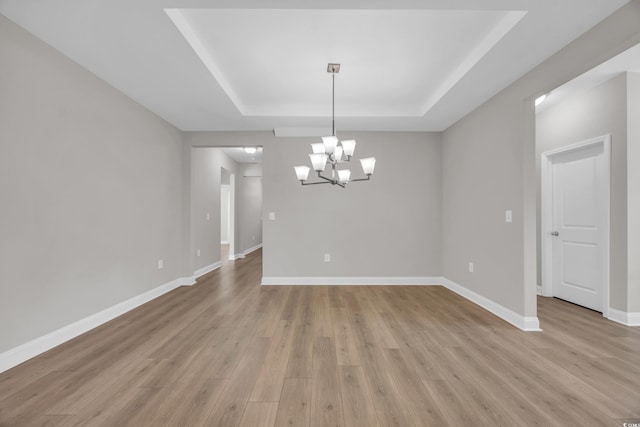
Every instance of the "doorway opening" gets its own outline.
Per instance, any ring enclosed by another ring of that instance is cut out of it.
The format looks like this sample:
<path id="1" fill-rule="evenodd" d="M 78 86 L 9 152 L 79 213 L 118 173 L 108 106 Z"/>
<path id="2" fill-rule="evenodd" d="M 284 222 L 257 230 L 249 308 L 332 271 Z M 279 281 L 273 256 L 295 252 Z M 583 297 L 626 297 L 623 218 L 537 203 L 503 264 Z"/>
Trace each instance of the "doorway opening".
<path id="1" fill-rule="evenodd" d="M 262 147 L 256 146 L 250 147 L 198 146 L 191 148 L 190 178 L 190 239 L 191 263 L 195 277 L 199 277 L 238 259 L 244 258 L 247 254 L 262 247 Z"/>
<path id="2" fill-rule="evenodd" d="M 251 147 L 218 147 L 225 162 L 220 169 L 221 177 L 220 184 L 220 231 L 221 259 L 223 263 L 234 261 L 245 258 L 248 254 L 262 247 L 262 205 L 263 201 L 262 192 L 262 147 L 258 146 Z"/>

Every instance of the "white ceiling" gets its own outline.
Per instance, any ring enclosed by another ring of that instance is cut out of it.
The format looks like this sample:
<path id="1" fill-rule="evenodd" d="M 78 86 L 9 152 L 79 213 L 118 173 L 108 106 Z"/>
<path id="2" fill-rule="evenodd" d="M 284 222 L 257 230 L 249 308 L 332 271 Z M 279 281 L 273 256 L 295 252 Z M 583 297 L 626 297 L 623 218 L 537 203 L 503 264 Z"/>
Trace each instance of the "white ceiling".
<path id="1" fill-rule="evenodd" d="M 239 163 L 262 163 L 262 147 L 254 147 L 258 150 L 254 153 L 247 153 L 244 147 L 222 147 L 221 150 L 230 157 L 234 160 Z"/>
<path id="2" fill-rule="evenodd" d="M 284 133 L 330 127 L 331 105 L 331 76 L 325 72 L 328 61 L 343 64 L 336 78 L 336 125 L 339 130 L 443 130 L 620 7 L 629 0 L 368 0 L 270 0 L 47 0 L 0 0 L 0 12 L 166 120 L 183 130 L 280 130 Z"/>
<path id="3" fill-rule="evenodd" d="M 640 43 L 581 75 L 561 86 L 551 91 L 540 105 L 536 107 L 536 112 L 541 112 L 548 108 L 561 102 L 566 98 L 593 88 L 617 76 L 626 71 L 636 72 L 640 72 Z"/>

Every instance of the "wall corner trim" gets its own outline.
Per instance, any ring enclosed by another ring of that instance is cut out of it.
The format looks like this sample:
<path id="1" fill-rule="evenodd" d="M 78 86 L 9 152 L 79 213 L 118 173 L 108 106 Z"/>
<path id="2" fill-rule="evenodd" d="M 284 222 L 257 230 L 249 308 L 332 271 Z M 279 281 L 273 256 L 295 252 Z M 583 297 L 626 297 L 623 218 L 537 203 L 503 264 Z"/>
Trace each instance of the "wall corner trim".
<path id="1" fill-rule="evenodd" d="M 640 312 L 626 312 L 609 307 L 609 310 L 607 318 L 612 321 L 628 326 L 640 326 Z"/>
<path id="2" fill-rule="evenodd" d="M 0 373 L 5 371 L 72 339 L 152 300 L 181 286 L 191 285 L 195 282 L 193 277 L 181 277 L 129 299 L 56 330 L 0 354 Z"/>
<path id="3" fill-rule="evenodd" d="M 204 275 L 221 267 L 222 265 L 222 261 L 218 261 L 199 269 L 194 272 L 194 279 L 196 279 Z"/>

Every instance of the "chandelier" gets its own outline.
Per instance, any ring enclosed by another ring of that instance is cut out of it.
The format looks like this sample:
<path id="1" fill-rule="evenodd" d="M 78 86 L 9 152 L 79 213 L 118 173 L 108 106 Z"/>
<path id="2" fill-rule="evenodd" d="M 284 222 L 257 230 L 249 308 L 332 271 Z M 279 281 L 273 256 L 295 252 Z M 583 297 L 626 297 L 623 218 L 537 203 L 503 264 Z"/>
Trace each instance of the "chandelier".
<path id="1" fill-rule="evenodd" d="M 376 159 L 372 157 L 360 159 L 361 165 L 366 178 L 351 179 L 351 170 L 347 169 L 338 169 L 338 165 L 349 163 L 353 157 L 356 144 L 356 140 L 344 140 L 340 141 L 336 136 L 335 127 L 335 75 L 340 71 L 340 64 L 329 63 L 326 71 L 332 75 L 332 136 L 322 137 L 322 143 L 315 143 L 311 144 L 312 152 L 309 156 L 313 169 L 321 180 L 312 182 L 306 182 L 311 169 L 307 166 L 295 166 L 294 168 L 298 179 L 302 185 L 307 185 L 326 184 L 337 185 L 343 188 L 350 182 L 370 180 L 374 170 Z M 325 170 L 328 164 L 331 168 L 331 173 L 330 177 L 322 174 Z"/>

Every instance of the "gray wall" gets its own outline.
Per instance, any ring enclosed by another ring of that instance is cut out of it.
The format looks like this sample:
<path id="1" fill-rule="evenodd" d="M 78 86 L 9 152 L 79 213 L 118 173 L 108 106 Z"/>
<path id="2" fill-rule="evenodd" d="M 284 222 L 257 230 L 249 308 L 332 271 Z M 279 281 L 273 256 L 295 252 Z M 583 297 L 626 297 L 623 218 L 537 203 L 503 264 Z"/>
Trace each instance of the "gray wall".
<path id="1" fill-rule="evenodd" d="M 208 266 L 221 260 L 220 249 L 221 236 L 220 199 L 220 189 L 222 178 L 222 169 L 234 174 L 237 182 L 238 164 L 220 149 L 205 147 L 194 147 L 191 151 L 191 251 L 194 271 Z M 239 253 L 239 242 L 237 230 L 238 222 L 236 218 L 234 225 L 236 229 L 235 246 L 235 253 Z M 240 188 L 236 184 L 235 200 L 241 199 Z M 201 256 L 196 256 L 199 249 Z M 236 205 L 236 215 L 239 207 Z"/>
<path id="2" fill-rule="evenodd" d="M 263 199 L 263 188 L 262 177 L 263 171 L 262 164 L 257 164 L 245 163 L 239 165 L 239 175 L 243 193 L 241 218 L 242 216 L 241 229 L 241 247 L 243 251 L 248 250 L 262 244 L 262 227 L 263 215 L 262 211 Z"/>
<path id="3" fill-rule="evenodd" d="M 283 139 L 264 149 L 264 213 L 275 212 L 276 221 L 264 221 L 264 277 L 298 276 L 309 277 L 342 276 L 441 276 L 441 270 L 441 150 L 441 135 L 424 133 L 342 132 L 338 136 L 343 139 L 357 139 L 356 158 L 375 156 L 377 160 L 376 169 L 371 181 L 350 183 L 346 189 L 325 185 L 303 187 L 296 179 L 293 166 L 309 163 L 310 143 L 316 139 Z M 351 167 L 354 178 L 363 174 L 358 162 Z M 323 262 L 324 253 L 331 253 L 331 263 Z"/>
<path id="4" fill-rule="evenodd" d="M 526 317 L 536 316 L 536 193 L 534 112 L 533 101 L 536 97 L 553 89 L 609 58 L 640 42 L 640 1 L 634 0 L 580 37 L 444 132 L 443 141 L 443 272 L 446 277 Z M 504 224 L 504 209 L 513 209 L 513 224 Z M 470 260 L 476 261 L 476 273 L 468 273 L 467 265 Z"/>
<path id="5" fill-rule="evenodd" d="M 181 273 L 182 175 L 182 136 L 176 129 L 0 15 L 0 130 L 0 315 L 0 353 L 43 335 L 177 278 Z M 164 259 L 164 270 L 157 269 L 157 259 Z"/>
<path id="6" fill-rule="evenodd" d="M 611 204 L 610 227 L 611 232 L 610 245 L 610 306 L 616 309 L 626 311 L 627 295 L 627 104 L 627 83 L 626 74 L 624 73 L 590 90 L 578 94 L 558 104 L 545 109 L 536 115 L 536 159 L 537 163 L 538 203 L 540 199 L 540 154 L 545 151 L 576 143 L 607 134 L 611 134 Z M 540 233 L 538 233 L 538 261 L 540 261 Z M 540 284 L 540 262 L 538 262 L 538 275 Z M 538 220 L 540 217 L 540 210 L 538 205 Z M 536 224 L 540 230 L 540 221 Z"/>
<path id="7" fill-rule="evenodd" d="M 352 138 L 357 139 L 356 158 L 375 156 L 378 160 L 373 178 L 370 182 L 353 183 L 346 189 L 323 186 L 302 187 L 296 179 L 293 167 L 300 164 L 308 164 L 309 144 L 319 140 L 315 138 L 277 138 L 270 132 L 189 132 L 184 135 L 188 146 L 232 146 L 263 145 L 263 243 L 263 275 L 270 277 L 378 276 L 382 277 L 409 276 L 441 276 L 441 201 L 442 197 L 441 168 L 442 145 L 439 133 L 369 132 L 342 132 L 338 135 L 343 139 Z M 331 253 L 332 263 L 323 263 L 323 253 Z M 361 173 L 359 162 L 352 166 L 354 176 Z M 276 221 L 266 220 L 268 212 L 276 212 Z"/>
<path id="8" fill-rule="evenodd" d="M 628 253 L 628 297 L 627 312 L 640 313 L 640 119 L 640 73 L 635 73 L 627 73 L 627 174 L 627 192 L 628 196 L 627 211 L 628 239 L 627 243 Z"/>
<path id="9" fill-rule="evenodd" d="M 523 176 L 522 146 L 518 142 L 518 134 L 513 128 L 522 127 L 522 105 L 509 108 L 509 103 L 502 99 L 494 99 L 459 123 L 451 127 L 444 133 L 443 154 L 443 272 L 445 277 L 522 315 L 524 310 L 523 301 L 523 202 L 522 198 Z M 513 210 L 513 223 L 505 223 L 505 210 Z M 474 273 L 468 271 L 468 262 L 474 262 Z"/>

